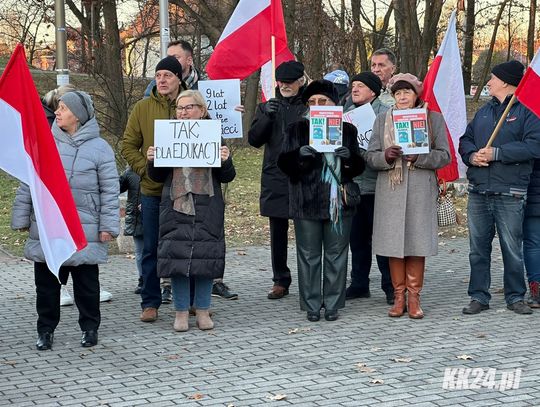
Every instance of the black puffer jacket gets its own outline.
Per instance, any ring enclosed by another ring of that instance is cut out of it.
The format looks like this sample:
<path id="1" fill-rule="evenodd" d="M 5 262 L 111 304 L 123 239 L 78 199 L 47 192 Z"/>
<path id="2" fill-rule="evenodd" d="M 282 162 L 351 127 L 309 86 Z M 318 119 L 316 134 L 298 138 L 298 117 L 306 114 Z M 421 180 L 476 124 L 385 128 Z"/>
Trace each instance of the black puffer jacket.
<path id="1" fill-rule="evenodd" d="M 534 161 L 533 171 L 531 175 L 530 182 L 528 187 L 527 196 L 527 200 L 525 212 L 525 217 L 534 216 L 540 216 L 540 160 L 538 159 Z"/>
<path id="2" fill-rule="evenodd" d="M 140 210 L 140 177 L 132 169 L 126 169 L 120 177 L 120 194 L 128 190 L 127 198 L 124 231 L 124 235 L 129 236 L 142 236 L 143 234 L 141 211 Z"/>
<path id="3" fill-rule="evenodd" d="M 262 216 L 282 218 L 288 218 L 289 197 L 288 192 L 288 179 L 277 166 L 277 161 L 283 141 L 285 131 L 288 125 L 300 119 L 306 110 L 306 106 L 302 102 L 301 97 L 304 87 L 302 87 L 296 96 L 289 98 L 283 98 L 276 90 L 276 96 L 282 102 L 280 111 L 272 118 L 265 113 L 265 103 L 261 103 L 257 108 L 248 136 L 249 144 L 257 148 L 265 146 L 264 157 L 262 165 L 260 201 L 260 212 Z"/>
<path id="4" fill-rule="evenodd" d="M 314 158 L 301 158 L 299 152 L 301 146 L 309 144 L 309 120 L 303 119 L 289 127 L 278 162 L 278 166 L 288 176 L 289 182 L 290 204 L 289 208 L 290 218 L 297 219 L 326 220 L 330 218 L 329 210 L 330 200 L 329 202 L 330 184 L 322 181 L 322 173 L 324 158 L 323 153 L 317 153 Z M 347 123 L 343 123 L 343 145 L 349 149 L 351 154 L 350 159 L 341 159 L 341 183 L 351 182 L 355 176 L 360 175 L 365 168 L 365 160 L 361 157 L 357 139 L 357 131 L 354 125 Z M 343 207 L 343 216 L 352 216 L 355 208 Z"/>
<path id="5" fill-rule="evenodd" d="M 212 168 L 212 175 L 214 191 L 214 196 L 194 194 L 195 208 L 195 216 L 184 214 L 173 209 L 173 202 L 170 197 L 170 193 L 173 170 L 169 168 L 156 168 L 149 162 L 148 167 L 148 173 L 151 179 L 157 182 L 164 182 L 160 210 L 158 256 L 157 273 L 159 277 L 184 276 L 189 276 L 209 278 L 223 278 L 225 263 L 224 202 L 222 194 L 221 183 L 227 183 L 233 180 L 236 174 L 232 160 L 230 157 L 227 161 L 223 162 L 221 168 Z"/>

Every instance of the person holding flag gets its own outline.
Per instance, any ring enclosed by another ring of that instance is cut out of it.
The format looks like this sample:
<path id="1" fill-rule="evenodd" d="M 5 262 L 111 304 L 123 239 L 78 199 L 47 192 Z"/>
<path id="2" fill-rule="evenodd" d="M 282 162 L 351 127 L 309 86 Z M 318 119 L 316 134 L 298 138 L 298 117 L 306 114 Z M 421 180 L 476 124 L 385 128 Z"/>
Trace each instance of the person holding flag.
<path id="1" fill-rule="evenodd" d="M 532 310 L 523 302 L 526 291 L 522 246 L 523 240 L 523 221 L 527 190 L 533 166 L 533 159 L 540 158 L 540 119 L 524 105 L 517 100 L 514 104 L 516 90 L 523 77 L 524 66 L 517 59 L 496 65 L 492 70 L 491 78 L 487 84 L 492 99 L 477 112 L 460 139 L 459 152 L 467 168 L 467 178 L 469 182 L 469 194 L 467 211 L 470 246 L 469 260 L 471 269 L 468 294 L 471 298 L 470 304 L 462 310 L 463 314 L 477 314 L 489 308 L 491 277 L 490 269 L 492 244 L 496 229 L 499 236 L 504 266 L 504 292 L 507 308 L 518 314 L 531 314 Z M 497 138 L 489 137 L 493 130 L 497 134 Z M 498 135 L 495 131 L 495 126 L 499 120 Z"/>
<path id="2" fill-rule="evenodd" d="M 29 237 L 26 243 L 24 253 L 27 259 L 34 261 L 38 337 L 36 345 L 38 350 L 52 349 L 55 329 L 60 321 L 60 297 L 61 283 L 65 284 L 70 273 L 72 278 L 75 302 L 79 310 L 79 324 L 82 331 L 81 347 L 92 347 L 98 343 L 98 330 L 100 323 L 100 289 L 98 264 L 107 262 L 108 249 L 107 243 L 119 234 L 119 183 L 114 152 L 107 142 L 100 137 L 100 130 L 94 114 L 92 99 L 85 91 L 73 91 L 64 94 L 60 99 L 52 131 L 77 209 L 88 244 L 85 248 L 75 253 L 60 266 L 58 277 L 53 274 L 47 264 L 39 233 L 29 186 L 22 182 L 17 191 L 13 207 L 11 227 L 15 230 L 29 230 Z"/>

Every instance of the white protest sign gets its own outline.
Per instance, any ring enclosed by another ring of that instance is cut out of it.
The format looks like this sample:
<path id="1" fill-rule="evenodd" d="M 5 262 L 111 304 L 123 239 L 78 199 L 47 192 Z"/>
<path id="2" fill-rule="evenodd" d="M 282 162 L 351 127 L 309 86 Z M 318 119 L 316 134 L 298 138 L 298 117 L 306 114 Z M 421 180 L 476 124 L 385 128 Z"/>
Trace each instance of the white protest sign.
<path id="1" fill-rule="evenodd" d="M 344 121 L 352 124 L 358 129 L 358 139 L 359 147 L 367 151 L 372 132 L 373 126 L 376 116 L 370 103 L 367 103 L 351 111 L 344 113 L 343 117 Z"/>
<path id="2" fill-rule="evenodd" d="M 219 120 L 154 120 L 154 136 L 155 156 L 154 165 L 157 167 L 221 167 L 220 151 L 221 145 L 221 126 Z"/>
<path id="3" fill-rule="evenodd" d="M 240 83 L 239 79 L 228 79 L 226 80 L 215 80 L 199 81 L 198 86 L 199 90 L 205 99 L 207 103 L 208 112 L 212 119 L 216 119 L 221 120 L 223 138 L 242 138 L 243 134 L 242 127 L 242 113 L 233 109 L 237 106 L 241 105 L 240 92 Z"/>

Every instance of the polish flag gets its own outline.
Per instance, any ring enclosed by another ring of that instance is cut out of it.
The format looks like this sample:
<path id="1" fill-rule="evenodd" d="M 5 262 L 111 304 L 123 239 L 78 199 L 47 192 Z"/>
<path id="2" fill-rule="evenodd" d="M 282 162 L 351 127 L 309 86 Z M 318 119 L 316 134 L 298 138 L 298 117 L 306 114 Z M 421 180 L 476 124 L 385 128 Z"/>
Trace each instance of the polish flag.
<path id="1" fill-rule="evenodd" d="M 539 50 L 534 57 L 526 71 L 515 92 L 516 98 L 524 105 L 539 117 L 540 117 L 540 96 L 539 92 L 540 86 L 540 69 Z"/>
<path id="2" fill-rule="evenodd" d="M 29 186 L 41 244 L 48 267 L 57 276 L 61 265 L 75 252 L 85 247 L 87 243 L 61 161 L 37 91 L 26 63 L 23 45 L 18 44 L 0 79 L 0 122 L 2 126 L 2 147 L 0 151 L 0 168 Z"/>
<path id="3" fill-rule="evenodd" d="M 449 182 L 465 176 L 466 166 L 456 156 L 456 148 L 459 144 L 459 138 L 464 134 L 467 123 L 465 97 L 463 82 L 461 62 L 456 29 L 456 18 L 454 10 L 451 16 L 445 36 L 438 52 L 424 80 L 424 87 L 422 99 L 428 103 L 429 110 L 442 113 L 446 124 L 452 162 L 446 166 L 438 170 L 437 174 L 439 178 Z"/>
<path id="4" fill-rule="evenodd" d="M 287 39 L 282 9 L 281 0 L 240 0 L 228 22 L 206 66 L 207 75 L 211 79 L 228 79 L 237 78 L 242 80 L 272 60 L 271 35 L 275 35 L 275 56 L 281 55 L 287 48 Z"/>
<path id="5" fill-rule="evenodd" d="M 270 60 L 261 67 L 260 80 L 261 88 L 263 95 L 263 101 L 269 100 L 272 96 L 272 89 L 275 84 L 273 80 L 272 61 Z M 289 61 L 295 60 L 295 58 L 291 51 L 286 47 L 280 54 L 276 55 L 275 62 L 276 69 L 281 63 Z"/>

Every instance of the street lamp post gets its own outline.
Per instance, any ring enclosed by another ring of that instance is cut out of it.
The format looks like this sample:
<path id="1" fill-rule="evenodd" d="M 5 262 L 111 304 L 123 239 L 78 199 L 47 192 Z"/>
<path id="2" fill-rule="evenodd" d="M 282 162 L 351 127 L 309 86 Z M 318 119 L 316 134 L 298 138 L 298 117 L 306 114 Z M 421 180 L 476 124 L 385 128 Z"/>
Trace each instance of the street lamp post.
<path id="1" fill-rule="evenodd" d="M 69 74 L 67 62 L 67 39 L 65 23 L 65 9 L 64 0 L 55 0 L 55 21 L 56 59 L 57 85 L 58 86 L 64 85 L 69 83 Z"/>
<path id="2" fill-rule="evenodd" d="M 167 53 L 167 48 L 170 41 L 169 25 L 168 4 L 168 0 L 159 0 L 159 8 L 160 30 L 160 54 L 161 58 L 166 57 Z"/>

